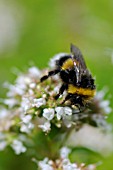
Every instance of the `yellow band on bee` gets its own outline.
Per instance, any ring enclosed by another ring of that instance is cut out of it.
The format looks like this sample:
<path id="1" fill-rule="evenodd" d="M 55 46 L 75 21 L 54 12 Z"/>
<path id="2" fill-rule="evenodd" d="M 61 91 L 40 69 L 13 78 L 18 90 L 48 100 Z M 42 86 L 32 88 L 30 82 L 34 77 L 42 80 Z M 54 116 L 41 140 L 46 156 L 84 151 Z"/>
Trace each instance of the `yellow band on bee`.
<path id="1" fill-rule="evenodd" d="M 96 91 L 94 88 L 93 90 L 89 88 L 85 88 L 77 87 L 71 84 L 68 86 L 68 93 L 81 95 L 86 96 L 93 97 L 95 95 Z"/>
<path id="2" fill-rule="evenodd" d="M 64 70 L 71 68 L 74 66 L 73 60 L 70 58 L 68 59 L 63 63 L 62 68 Z"/>

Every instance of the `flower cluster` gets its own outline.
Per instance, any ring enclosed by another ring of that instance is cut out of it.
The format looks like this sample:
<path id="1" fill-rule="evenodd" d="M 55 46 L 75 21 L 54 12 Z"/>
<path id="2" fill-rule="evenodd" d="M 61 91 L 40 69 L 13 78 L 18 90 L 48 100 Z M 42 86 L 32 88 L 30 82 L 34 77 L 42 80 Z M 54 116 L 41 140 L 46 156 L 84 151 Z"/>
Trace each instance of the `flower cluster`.
<path id="1" fill-rule="evenodd" d="M 26 151 L 26 147 L 24 145 L 26 140 L 24 139 L 29 139 L 29 136 L 38 131 L 41 130 L 47 134 L 52 130 L 52 124 L 58 128 L 63 129 L 74 129 L 79 130 L 84 124 L 88 124 L 92 126 L 101 127 L 105 129 L 109 127 L 106 122 L 106 118 L 107 114 L 111 112 L 111 108 L 109 106 L 109 101 L 103 99 L 105 94 L 104 91 L 97 92 L 97 94 L 94 98 L 89 104 L 89 107 L 84 110 L 81 114 L 76 107 L 72 106 L 68 103 L 61 104 L 66 95 L 66 91 L 61 95 L 58 100 L 55 100 L 54 97 L 59 91 L 60 85 L 61 87 L 62 82 L 59 77 L 59 75 L 54 76 L 47 80 L 42 83 L 40 82 L 40 78 L 44 75 L 49 71 L 48 69 L 40 70 L 34 66 L 29 68 L 27 72 L 23 73 L 18 73 L 17 77 L 14 84 L 4 83 L 4 87 L 8 89 L 5 99 L 1 99 L 2 105 L 0 109 L 0 150 L 4 150 L 5 147 L 9 145 L 13 148 L 16 154 L 22 153 Z M 62 54 L 56 55 L 55 58 L 51 59 L 49 63 L 49 66 L 52 70 L 55 66 L 55 59 L 66 54 Z"/>
<path id="2" fill-rule="evenodd" d="M 38 161 L 34 159 L 32 160 L 36 162 L 39 169 L 42 170 L 95 170 L 97 165 L 95 164 L 85 165 L 84 163 L 78 164 L 74 162 L 74 163 L 71 162 L 69 158 L 69 154 L 71 153 L 71 149 L 67 148 L 68 147 L 63 147 L 62 149 L 61 147 L 60 154 L 60 158 L 54 161 L 53 160 L 49 160 L 49 158 L 45 157 L 47 158 L 43 158 L 45 159 L 41 161 Z"/>

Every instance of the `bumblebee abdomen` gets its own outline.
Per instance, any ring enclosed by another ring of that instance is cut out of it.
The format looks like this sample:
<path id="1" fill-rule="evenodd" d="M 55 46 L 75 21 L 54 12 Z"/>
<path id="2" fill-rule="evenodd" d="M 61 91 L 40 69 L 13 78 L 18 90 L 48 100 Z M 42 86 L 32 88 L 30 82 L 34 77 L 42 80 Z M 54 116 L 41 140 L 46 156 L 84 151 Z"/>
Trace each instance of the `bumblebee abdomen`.
<path id="1" fill-rule="evenodd" d="M 92 96 L 93 98 L 96 92 L 96 89 L 86 88 L 79 87 L 72 85 L 74 84 L 69 84 L 68 87 L 68 93 L 72 94 L 76 94 L 82 96 L 86 97 L 84 96 L 91 97 L 92 99 Z"/>

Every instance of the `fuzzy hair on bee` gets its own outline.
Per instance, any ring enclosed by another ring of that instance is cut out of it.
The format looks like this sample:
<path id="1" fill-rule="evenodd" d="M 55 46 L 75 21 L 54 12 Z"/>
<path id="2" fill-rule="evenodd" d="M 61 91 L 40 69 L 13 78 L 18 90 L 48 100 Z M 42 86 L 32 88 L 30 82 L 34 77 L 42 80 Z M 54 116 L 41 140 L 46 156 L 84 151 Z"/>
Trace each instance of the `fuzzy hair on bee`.
<path id="1" fill-rule="evenodd" d="M 40 80 L 42 82 L 49 78 L 49 77 L 59 74 L 60 77 L 62 81 L 62 85 L 59 90 L 59 92 L 55 97 L 56 101 L 65 90 L 67 91 L 67 95 L 64 100 L 63 103 L 64 103 L 69 100 L 71 104 L 71 105 L 75 105 L 80 110 L 82 110 L 94 96 L 96 92 L 96 88 L 95 81 L 92 76 L 92 75 L 89 70 L 88 70 L 82 54 L 79 48 L 71 44 L 70 51 L 71 49 L 71 54 L 68 55 L 68 54 L 64 56 L 59 58 L 59 60 L 56 60 L 55 62 L 56 67 L 55 70 L 48 72 L 48 74 L 43 76 Z"/>

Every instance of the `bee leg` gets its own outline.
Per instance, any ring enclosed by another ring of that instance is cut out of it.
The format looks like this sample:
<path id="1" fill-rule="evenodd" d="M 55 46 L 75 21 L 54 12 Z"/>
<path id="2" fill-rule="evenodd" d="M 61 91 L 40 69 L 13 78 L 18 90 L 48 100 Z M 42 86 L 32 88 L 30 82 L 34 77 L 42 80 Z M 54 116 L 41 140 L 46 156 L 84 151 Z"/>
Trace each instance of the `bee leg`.
<path id="1" fill-rule="evenodd" d="M 73 95 L 71 99 L 70 98 L 71 104 L 76 106 L 80 112 L 83 112 L 85 108 L 82 100 L 82 97 L 75 95 Z"/>
<path id="2" fill-rule="evenodd" d="M 83 102 L 82 98 L 80 98 L 77 104 L 79 106 L 77 106 L 80 112 L 83 112 L 85 110 L 85 106 Z"/>
<path id="3" fill-rule="evenodd" d="M 60 88 L 59 92 L 55 97 L 56 101 L 58 99 L 61 94 L 63 94 L 64 91 L 68 88 L 67 84 L 63 84 Z"/>
<path id="4" fill-rule="evenodd" d="M 42 77 L 41 76 L 40 82 L 42 82 L 52 76 L 60 72 L 60 70 L 56 69 L 58 70 L 55 70 L 48 72 L 48 75 L 46 75 Z"/>
<path id="5" fill-rule="evenodd" d="M 72 94 L 67 94 L 67 95 L 63 101 L 62 104 L 63 104 L 68 100 L 71 98 L 72 98 Z"/>
<path id="6" fill-rule="evenodd" d="M 81 104 L 76 104 L 74 105 L 78 108 L 79 112 L 82 112 L 83 109 L 82 108 L 80 105 Z"/>

